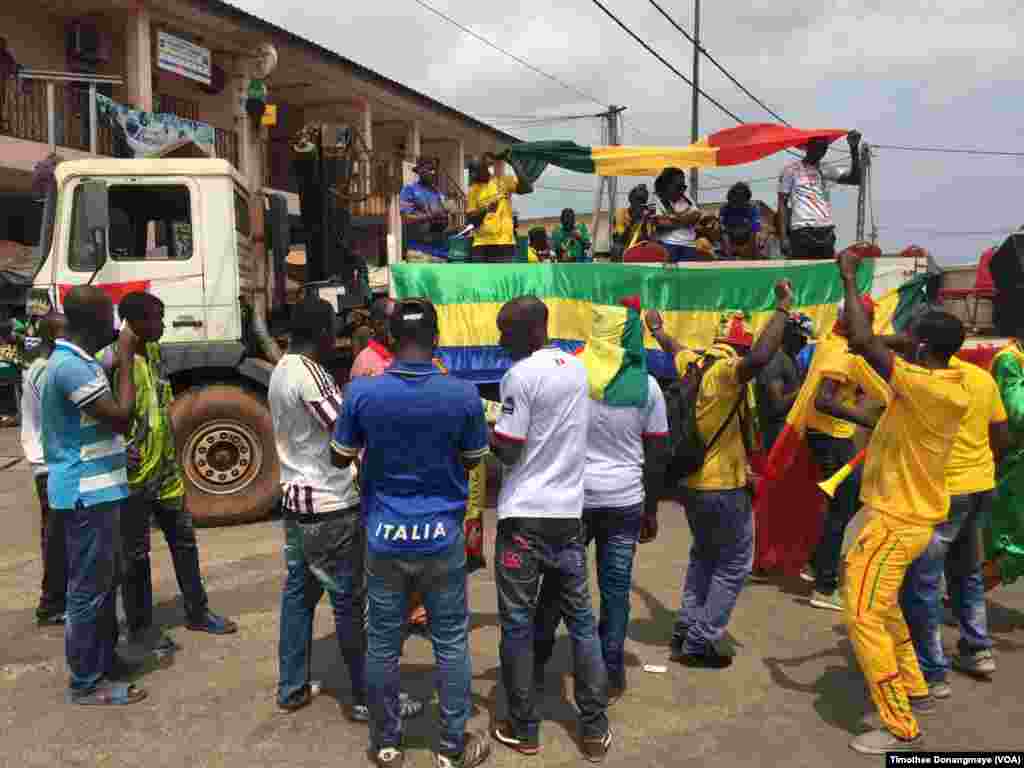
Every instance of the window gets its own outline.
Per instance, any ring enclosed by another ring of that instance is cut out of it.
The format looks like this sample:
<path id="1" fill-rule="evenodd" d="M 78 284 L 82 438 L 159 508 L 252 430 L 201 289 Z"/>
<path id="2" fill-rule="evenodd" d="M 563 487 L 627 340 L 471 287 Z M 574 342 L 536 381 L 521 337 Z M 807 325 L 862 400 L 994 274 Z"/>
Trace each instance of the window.
<path id="1" fill-rule="evenodd" d="M 190 194 L 185 185 L 151 185 L 113 184 L 108 187 L 108 208 L 109 212 L 108 249 L 110 258 L 116 261 L 179 261 L 192 259 L 193 251 L 193 239 Z M 98 263 L 94 245 L 78 235 L 77 223 L 80 217 L 80 187 L 76 188 L 71 225 L 72 240 L 69 252 L 69 266 L 76 271 L 95 271 Z"/>
<path id="2" fill-rule="evenodd" d="M 237 232 L 245 237 L 249 237 L 251 233 L 251 223 L 250 219 L 248 198 L 244 193 L 235 187 L 234 194 L 235 216 L 235 227 Z"/>

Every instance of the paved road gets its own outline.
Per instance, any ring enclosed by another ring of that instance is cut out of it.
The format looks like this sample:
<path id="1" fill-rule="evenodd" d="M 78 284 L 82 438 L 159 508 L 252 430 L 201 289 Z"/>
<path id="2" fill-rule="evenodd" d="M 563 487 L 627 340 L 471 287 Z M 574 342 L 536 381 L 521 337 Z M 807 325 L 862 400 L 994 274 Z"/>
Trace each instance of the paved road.
<path id="1" fill-rule="evenodd" d="M 284 571 L 280 553 L 281 534 L 274 522 L 199 532 L 202 558 L 213 607 L 238 619 L 241 629 L 235 637 L 215 638 L 186 631 L 173 572 L 162 538 L 155 536 L 154 576 L 158 615 L 182 647 L 172 668 L 153 672 L 141 680 L 151 695 L 142 705 L 120 709 L 72 707 L 64 702 L 63 632 L 35 628 L 32 621 L 40 575 L 37 551 L 37 512 L 28 470 L 22 462 L 0 473 L 0 651 L 0 764 L 7 766 L 239 766 L 366 766 L 367 730 L 342 719 L 337 702 L 348 698 L 348 679 L 335 645 L 329 607 L 322 601 L 316 624 L 314 670 L 325 690 L 310 708 L 292 715 L 279 714 L 274 705 L 279 594 Z M 678 508 L 665 504 L 659 541 L 641 548 L 637 562 L 629 639 L 629 694 L 611 713 L 615 741 L 608 766 L 752 765 L 853 766 L 882 763 L 853 754 L 846 744 L 870 706 L 838 614 L 808 608 L 806 587 L 798 583 L 751 585 L 741 597 L 729 636 L 737 651 L 736 663 L 726 671 L 694 671 L 671 665 L 666 675 L 643 672 L 643 663 L 663 663 L 689 537 Z M 954 697 L 925 724 L 929 749 L 1024 748 L 1019 728 L 1024 702 L 1019 693 L 1024 660 L 1024 589 L 998 590 L 989 610 L 1001 672 L 994 683 L 953 676 Z M 561 691 L 549 684 L 540 757 L 525 759 L 496 745 L 492 766 L 548 768 L 584 764 L 576 747 L 568 643 L 562 634 L 550 672 L 561 679 Z M 470 725 L 485 729 L 495 711 L 500 715 L 495 588 L 489 571 L 471 577 L 474 718 Z M 410 640 L 402 666 L 404 686 L 420 696 L 430 696 L 432 657 L 427 640 Z M 436 735 L 436 705 L 407 728 L 408 766 L 427 768 Z M 0 457 L 18 455 L 15 430 L 1 430 Z M 947 645 L 956 639 L 947 627 Z"/>

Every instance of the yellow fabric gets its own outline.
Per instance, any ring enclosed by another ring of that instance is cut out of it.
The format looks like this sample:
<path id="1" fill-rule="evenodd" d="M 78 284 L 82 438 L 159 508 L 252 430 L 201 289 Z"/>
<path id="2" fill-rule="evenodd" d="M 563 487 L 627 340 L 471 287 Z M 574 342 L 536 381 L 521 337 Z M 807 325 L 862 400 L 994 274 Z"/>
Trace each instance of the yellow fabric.
<path id="1" fill-rule="evenodd" d="M 893 368 L 889 383 L 893 395 L 873 433 L 867 447 L 861 493 L 862 502 L 896 520 L 923 526 L 933 526 L 948 517 L 949 499 L 945 476 L 951 449 L 969 401 L 962 371 L 957 369 L 931 370 L 908 363 L 898 356 L 893 356 Z M 870 385 L 872 372 L 868 363 L 858 356 L 850 370 L 852 380 Z"/>
<path id="2" fill-rule="evenodd" d="M 469 489 L 465 516 L 465 520 L 481 520 L 486 503 L 487 491 L 487 484 L 486 461 L 481 461 L 472 469 L 468 471 Z"/>
<path id="3" fill-rule="evenodd" d="M 847 340 L 841 336 L 832 335 L 820 342 L 814 352 L 811 368 L 804 386 L 811 386 L 811 407 L 807 415 L 806 426 L 836 438 L 852 438 L 857 427 L 852 423 L 821 412 L 814 405 L 814 400 L 823 379 L 827 378 L 839 382 L 835 398 L 840 404 L 850 407 L 856 406 L 857 385 L 850 380 L 849 370 L 855 356 L 849 352 Z"/>
<path id="4" fill-rule="evenodd" d="M 614 146 L 592 147 L 591 154 L 595 167 L 595 174 L 601 176 L 657 176 L 666 167 L 677 167 L 682 169 L 712 167 L 716 166 L 718 149 L 707 144 L 706 139 L 685 147 L 640 147 Z"/>
<path id="5" fill-rule="evenodd" d="M 916 738 L 920 731 L 907 697 L 928 696 L 928 686 L 922 675 L 907 625 L 899 603 L 899 592 L 909 565 L 927 548 L 933 530 L 932 526 L 898 523 L 877 510 L 866 510 L 870 517 L 846 555 L 843 588 L 844 614 L 850 640 L 880 716 L 890 732 L 904 739 Z"/>
<path id="6" fill-rule="evenodd" d="M 608 385 L 621 369 L 625 355 L 622 340 L 628 316 L 628 308 L 621 306 L 606 306 L 594 305 L 592 313 L 593 318 L 592 329 L 580 358 L 586 367 L 591 399 L 603 400 L 605 391 Z"/>
<path id="7" fill-rule="evenodd" d="M 495 176 L 485 184 L 474 183 L 469 188 L 467 202 L 467 210 L 472 211 L 484 208 L 497 201 L 497 210 L 493 213 L 488 213 L 474 235 L 473 246 L 498 245 L 515 245 L 513 214 L 510 196 L 518 186 L 518 180 L 513 176 Z"/>
<path id="8" fill-rule="evenodd" d="M 528 249 L 528 263 L 540 263 L 540 259 L 535 249 L 531 245 Z"/>
<path id="9" fill-rule="evenodd" d="M 730 413 L 739 397 L 746 397 L 745 386 L 740 383 L 738 373 L 741 359 L 730 349 L 715 345 L 708 353 L 720 358 L 703 376 L 696 406 L 697 424 L 703 439 L 707 442 L 713 437 Z M 685 480 L 686 486 L 696 490 L 731 490 L 745 487 L 747 483 L 747 456 L 742 436 L 739 415 L 737 413 L 708 452 L 702 469 Z M 681 376 L 685 371 L 685 362 L 691 358 L 685 351 L 677 355 L 677 370 Z M 684 366 L 678 369 L 680 361 Z"/>
<path id="10" fill-rule="evenodd" d="M 969 405 L 953 444 L 946 471 L 947 486 L 951 495 L 961 495 L 990 490 L 995 487 L 995 461 L 990 447 L 989 428 L 991 424 L 1005 422 L 1008 417 L 997 385 L 991 374 L 977 366 L 954 357 L 950 360 L 951 366 L 962 371 L 964 376 L 964 385 L 969 395 Z"/>

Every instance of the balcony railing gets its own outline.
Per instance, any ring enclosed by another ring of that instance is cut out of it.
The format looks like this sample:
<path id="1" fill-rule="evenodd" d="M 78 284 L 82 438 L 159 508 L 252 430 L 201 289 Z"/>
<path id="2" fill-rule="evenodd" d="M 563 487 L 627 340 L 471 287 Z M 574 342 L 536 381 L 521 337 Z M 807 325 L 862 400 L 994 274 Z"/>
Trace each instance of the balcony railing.
<path id="1" fill-rule="evenodd" d="M 121 78 L 35 70 L 22 70 L 17 78 L 4 80 L 0 85 L 4 94 L 0 104 L 0 135 L 74 149 L 99 155 L 114 156 L 114 133 L 106 122 L 98 119 L 95 95 L 100 87 L 121 84 Z M 237 133 L 215 128 L 215 154 L 239 168 L 239 149 Z M 197 119 L 195 114 L 181 114 L 174 108 L 182 105 L 168 103 L 162 106 L 162 111 L 172 112 L 188 119 Z"/>

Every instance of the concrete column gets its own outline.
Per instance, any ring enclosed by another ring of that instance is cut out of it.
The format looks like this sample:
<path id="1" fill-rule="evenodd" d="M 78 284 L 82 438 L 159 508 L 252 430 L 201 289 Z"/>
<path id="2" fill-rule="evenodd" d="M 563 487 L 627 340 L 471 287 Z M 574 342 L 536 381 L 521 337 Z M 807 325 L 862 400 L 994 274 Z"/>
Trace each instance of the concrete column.
<path id="1" fill-rule="evenodd" d="M 448 170 L 448 174 L 465 196 L 466 193 L 465 173 L 466 161 L 464 143 L 461 139 L 456 139 L 453 143 Z"/>
<path id="2" fill-rule="evenodd" d="M 408 124 L 405 145 L 405 156 L 407 160 L 414 162 L 419 158 L 421 151 L 421 126 L 419 121 L 413 121 Z"/>
<path id="3" fill-rule="evenodd" d="M 154 52 L 150 13 L 148 9 L 142 2 L 138 2 L 134 10 L 129 12 L 125 27 L 125 86 L 129 101 L 138 109 L 149 112 L 153 111 L 153 98 L 152 85 Z"/>

